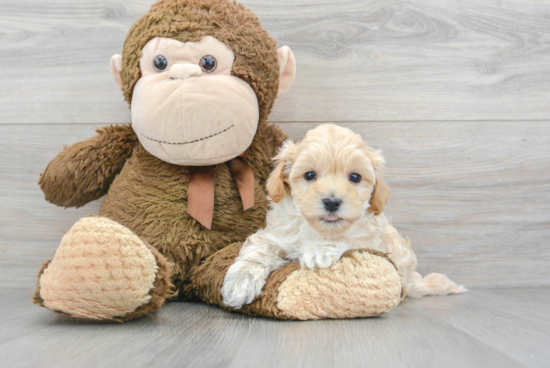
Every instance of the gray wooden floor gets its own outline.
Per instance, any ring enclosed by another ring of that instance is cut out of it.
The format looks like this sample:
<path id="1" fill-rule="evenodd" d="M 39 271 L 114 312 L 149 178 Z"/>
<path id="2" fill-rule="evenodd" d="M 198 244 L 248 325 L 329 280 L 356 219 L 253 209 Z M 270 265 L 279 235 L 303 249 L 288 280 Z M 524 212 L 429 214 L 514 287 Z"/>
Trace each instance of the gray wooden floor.
<path id="1" fill-rule="evenodd" d="M 550 288 L 504 290 L 475 290 L 459 296 L 431 297 L 410 300 L 385 316 L 371 319 L 292 322 L 255 318 L 227 312 L 219 308 L 202 304 L 175 302 L 164 306 L 152 316 L 124 324 L 98 324 L 69 321 L 31 304 L 29 295 L 23 290 L 11 289 L 0 290 L 0 367 L 80 367 L 202 367 L 316 367 L 468 367 L 549 367 L 550 360 Z"/>

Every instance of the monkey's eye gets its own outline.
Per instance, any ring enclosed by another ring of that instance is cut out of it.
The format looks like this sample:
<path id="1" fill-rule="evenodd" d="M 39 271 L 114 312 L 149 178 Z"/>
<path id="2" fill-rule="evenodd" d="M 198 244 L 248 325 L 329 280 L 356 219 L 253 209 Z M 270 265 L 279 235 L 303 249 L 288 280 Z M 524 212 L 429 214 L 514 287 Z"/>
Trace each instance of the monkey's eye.
<path id="1" fill-rule="evenodd" d="M 214 57 L 210 55 L 207 55 L 202 57 L 199 63 L 203 71 L 207 72 L 208 73 L 212 72 L 216 69 L 217 65 L 217 61 Z"/>
<path id="2" fill-rule="evenodd" d="M 316 179 L 317 176 L 315 172 L 306 172 L 304 175 L 304 177 L 306 181 L 310 181 Z"/>
<path id="3" fill-rule="evenodd" d="M 358 183 L 360 182 L 362 178 L 360 174 L 355 173 L 351 173 L 349 177 L 349 180 L 354 183 Z"/>
<path id="4" fill-rule="evenodd" d="M 165 71 L 168 65 L 168 61 L 166 57 L 162 55 L 157 55 L 154 59 L 154 67 L 156 71 L 160 72 Z"/>

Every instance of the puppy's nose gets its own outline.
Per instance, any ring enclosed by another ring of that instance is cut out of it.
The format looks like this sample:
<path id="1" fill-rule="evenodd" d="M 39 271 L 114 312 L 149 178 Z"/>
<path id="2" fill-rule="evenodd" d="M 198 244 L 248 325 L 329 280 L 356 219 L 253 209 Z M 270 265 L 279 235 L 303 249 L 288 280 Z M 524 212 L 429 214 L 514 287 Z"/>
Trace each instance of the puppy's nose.
<path id="1" fill-rule="evenodd" d="M 334 212 L 338 210 L 343 200 L 331 198 L 324 198 L 322 201 L 326 210 L 330 212 Z"/>

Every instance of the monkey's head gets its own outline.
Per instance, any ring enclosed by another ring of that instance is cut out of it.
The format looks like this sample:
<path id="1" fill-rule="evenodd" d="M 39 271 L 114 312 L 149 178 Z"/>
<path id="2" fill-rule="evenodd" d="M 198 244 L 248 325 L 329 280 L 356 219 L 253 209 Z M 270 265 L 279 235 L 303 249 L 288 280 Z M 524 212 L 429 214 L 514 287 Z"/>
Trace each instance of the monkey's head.
<path id="1" fill-rule="evenodd" d="M 134 24 L 127 35 L 122 55 L 114 55 L 110 62 L 113 76 L 131 107 L 133 129 L 146 150 L 163 161 L 180 165 L 198 166 L 219 164 L 240 155 L 250 146 L 258 128 L 263 128 L 276 97 L 284 93 L 290 88 L 295 76 L 295 59 L 289 47 L 276 48 L 276 43 L 261 26 L 257 17 L 242 5 L 228 0 L 161 0 Z"/>

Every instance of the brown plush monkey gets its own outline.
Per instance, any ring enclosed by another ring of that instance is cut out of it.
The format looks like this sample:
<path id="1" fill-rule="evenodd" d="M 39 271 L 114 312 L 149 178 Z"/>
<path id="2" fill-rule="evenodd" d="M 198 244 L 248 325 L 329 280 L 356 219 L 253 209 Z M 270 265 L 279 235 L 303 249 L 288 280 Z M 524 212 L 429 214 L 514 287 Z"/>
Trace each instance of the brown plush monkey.
<path id="1" fill-rule="evenodd" d="M 256 16 L 240 4 L 225 0 L 161 0 L 133 25 L 126 39 L 122 56 L 116 54 L 111 61 L 111 72 L 131 106 L 132 125 L 108 127 L 100 130 L 96 136 L 67 148 L 51 161 L 39 181 L 48 201 L 63 207 L 77 207 L 106 195 L 99 214 L 79 220 L 64 237 L 53 259 L 45 263 L 40 271 L 34 302 L 64 316 L 81 319 L 126 321 L 152 312 L 177 294 L 180 299 L 196 298 L 223 306 L 220 290 L 227 270 L 237 256 L 243 240 L 264 225 L 268 204 L 265 182 L 270 172 L 270 160 L 286 137 L 278 128 L 266 122 L 276 96 L 289 90 L 295 75 L 294 56 L 287 46 L 276 50 L 276 43 L 261 26 Z M 261 297 L 238 311 L 250 314 L 285 319 L 309 319 L 372 316 L 389 311 L 399 303 L 400 286 L 398 274 L 383 254 L 356 251 L 345 255 L 339 263 L 326 270 L 301 270 L 298 264 L 289 264 L 271 274 Z M 370 303 L 356 302 L 358 294 L 372 296 Z"/>

